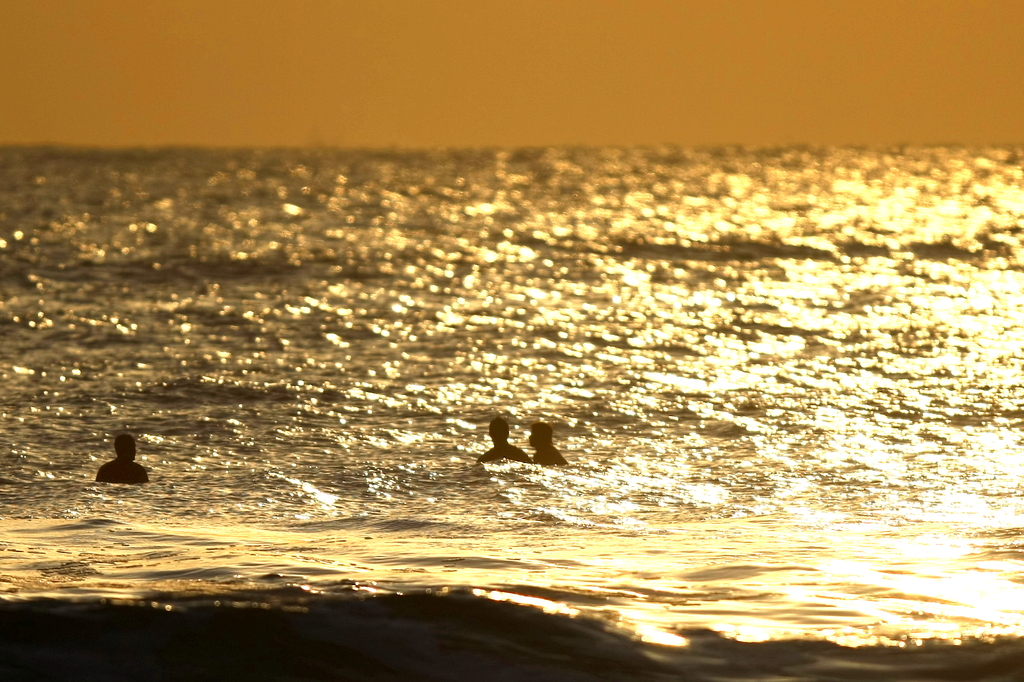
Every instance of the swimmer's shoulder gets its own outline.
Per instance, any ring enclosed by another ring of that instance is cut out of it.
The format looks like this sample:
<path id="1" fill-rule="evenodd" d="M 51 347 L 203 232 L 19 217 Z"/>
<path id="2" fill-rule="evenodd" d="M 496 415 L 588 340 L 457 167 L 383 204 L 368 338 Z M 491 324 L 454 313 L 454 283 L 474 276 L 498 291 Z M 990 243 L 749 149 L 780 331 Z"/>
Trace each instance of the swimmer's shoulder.
<path id="1" fill-rule="evenodd" d="M 119 464 L 116 460 L 102 465 L 98 471 L 95 480 L 96 482 L 136 484 L 149 482 L 148 474 L 143 466 L 135 462 L 131 462 L 126 465 Z"/>
<path id="2" fill-rule="evenodd" d="M 538 450 L 535 454 L 533 461 L 534 463 L 544 465 L 567 465 L 567 461 L 556 448 L 551 447 Z"/>
<path id="3" fill-rule="evenodd" d="M 114 466 L 113 468 L 114 462 L 107 462 L 100 467 L 96 475 L 95 480 L 97 482 L 112 482 L 111 480 L 115 475 Z"/>
<path id="4" fill-rule="evenodd" d="M 134 479 L 133 482 L 142 483 L 149 482 L 148 473 L 144 467 L 136 462 L 132 462 L 131 465 L 132 474 Z"/>
<path id="5" fill-rule="evenodd" d="M 509 445 L 509 452 L 504 456 L 507 458 L 526 463 L 532 463 L 532 461 L 528 454 L 522 449 L 518 447 Z"/>
<path id="6" fill-rule="evenodd" d="M 492 448 L 475 460 L 479 463 L 494 461 L 500 459 L 501 455 L 497 453 L 497 448 Z"/>
<path id="7" fill-rule="evenodd" d="M 476 462 L 480 463 L 494 461 L 505 459 L 527 463 L 532 463 L 532 461 L 527 453 L 522 449 L 507 443 L 506 445 L 492 448 L 482 455 Z"/>

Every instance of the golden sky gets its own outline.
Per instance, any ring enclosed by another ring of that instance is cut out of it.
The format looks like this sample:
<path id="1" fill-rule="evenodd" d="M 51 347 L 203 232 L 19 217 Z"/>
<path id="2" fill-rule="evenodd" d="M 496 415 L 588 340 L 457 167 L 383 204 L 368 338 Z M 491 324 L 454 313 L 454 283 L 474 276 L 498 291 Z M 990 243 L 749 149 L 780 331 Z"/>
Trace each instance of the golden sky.
<path id="1" fill-rule="evenodd" d="M 578 144 L 769 144 L 1024 143 L 1024 0 L 218 0 L 8 0 L 0 3 L 0 144 L 59 143 L 82 145 L 331 145 L 413 147 Z"/>

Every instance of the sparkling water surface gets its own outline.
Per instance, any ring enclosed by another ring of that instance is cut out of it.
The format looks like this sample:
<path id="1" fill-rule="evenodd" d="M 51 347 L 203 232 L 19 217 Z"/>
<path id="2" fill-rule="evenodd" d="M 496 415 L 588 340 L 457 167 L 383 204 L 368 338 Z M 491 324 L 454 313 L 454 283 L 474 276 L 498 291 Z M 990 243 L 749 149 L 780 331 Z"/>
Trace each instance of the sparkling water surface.
<path id="1" fill-rule="evenodd" d="M 1024 633 L 1024 564 L 1020 486 L 1024 323 L 1024 150 L 1013 148 L 781 149 L 562 149 L 406 152 L 307 150 L 95 150 L 0 149 L 0 594 L 3 600 L 126 598 L 152 593 L 197 594 L 288 585 L 323 594 L 344 587 L 386 593 L 449 589 L 615 622 L 648 641 L 685 647 L 690 629 L 704 627 L 744 642 L 796 637 L 899 647 Z M 525 447 L 530 422 L 549 421 L 568 467 L 474 463 L 489 446 L 487 423 L 498 414 L 510 420 L 513 444 Z M 122 431 L 134 433 L 152 483 L 138 487 L 95 484 L 92 478 Z"/>

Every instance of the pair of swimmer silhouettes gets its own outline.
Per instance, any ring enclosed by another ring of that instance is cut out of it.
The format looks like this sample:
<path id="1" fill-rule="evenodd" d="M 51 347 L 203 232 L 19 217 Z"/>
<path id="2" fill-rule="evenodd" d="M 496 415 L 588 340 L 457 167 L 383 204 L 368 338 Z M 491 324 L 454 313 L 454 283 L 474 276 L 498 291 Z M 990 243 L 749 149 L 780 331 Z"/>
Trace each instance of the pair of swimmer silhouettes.
<path id="1" fill-rule="evenodd" d="M 505 419 L 498 417 L 490 422 L 489 434 L 493 442 L 494 446 L 478 459 L 480 463 L 505 459 L 527 463 L 547 465 L 562 465 L 568 463 L 552 443 L 553 433 L 552 427 L 544 422 L 537 422 L 531 425 L 531 433 L 529 437 L 529 443 L 536 451 L 532 459 L 525 451 L 508 443 L 509 432 L 509 425 Z"/>

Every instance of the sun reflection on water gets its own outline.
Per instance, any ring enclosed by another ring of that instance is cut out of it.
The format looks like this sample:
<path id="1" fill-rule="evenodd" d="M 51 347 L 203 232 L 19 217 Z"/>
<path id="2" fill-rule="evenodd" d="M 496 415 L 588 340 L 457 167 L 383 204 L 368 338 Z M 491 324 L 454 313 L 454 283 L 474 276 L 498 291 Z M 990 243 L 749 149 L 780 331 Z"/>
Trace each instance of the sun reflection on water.
<path id="1" fill-rule="evenodd" d="M 577 534 L 620 553 L 621 560 L 592 559 L 607 582 L 631 573 L 630 563 L 668 576 L 659 587 L 676 589 L 699 566 L 756 567 L 722 598 L 699 595 L 712 579 L 691 581 L 694 606 L 671 603 L 672 619 L 740 620 L 732 635 L 752 640 L 803 627 L 850 639 L 879 623 L 937 637 L 1021 627 L 1016 537 L 1024 512 L 1020 490 L 1024 314 L 1024 189 L 1019 150 L 946 148 L 886 150 L 681 150 L 665 148 L 379 155 L 335 152 L 156 152 L 138 157 L 99 156 L 86 162 L 13 158 L 0 169 L 20 198 L 17 228 L 3 233 L 0 317 L 5 343 L 3 429 L 13 444 L 4 480 L 35 482 L 12 514 L 84 517 L 112 514 L 246 524 L 379 522 L 399 528 L 449 524 L 448 536 L 495 534 L 492 555 L 514 546 L 519 533 Z M 514 464 L 472 465 L 486 445 L 486 425 L 498 413 L 508 416 L 520 445 L 532 420 L 548 420 L 571 465 L 557 470 Z M 93 487 L 85 453 L 106 452 L 109 430 L 136 429 L 155 486 L 116 495 Z M 32 162 L 56 169 L 45 185 L 23 184 Z M 646 554 L 657 542 L 671 537 L 676 554 Z M 783 586 L 765 576 L 775 569 L 799 574 Z M 745 522 L 738 538 L 714 524 Z M 758 613 L 722 603 L 770 603 Z M 553 579 L 571 584 L 573 568 Z"/>

